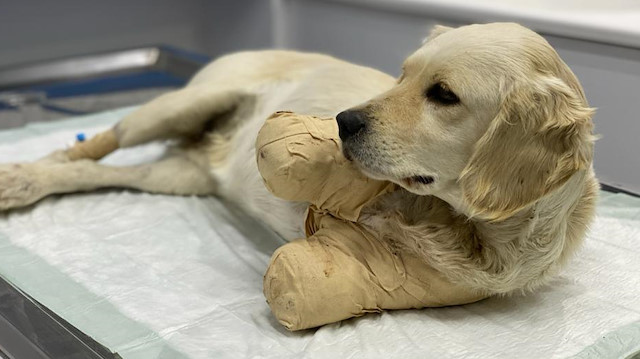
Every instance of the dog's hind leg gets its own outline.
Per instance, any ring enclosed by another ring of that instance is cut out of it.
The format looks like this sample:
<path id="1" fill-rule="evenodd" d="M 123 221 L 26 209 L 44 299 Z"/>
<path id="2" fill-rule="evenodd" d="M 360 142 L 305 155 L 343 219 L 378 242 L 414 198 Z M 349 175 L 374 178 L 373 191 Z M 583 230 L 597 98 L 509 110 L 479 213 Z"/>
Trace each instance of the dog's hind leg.
<path id="1" fill-rule="evenodd" d="M 226 90 L 220 90 L 210 86 L 191 86 L 159 97 L 146 104 L 125 118 L 115 126 L 114 131 L 120 147 L 129 147 L 156 140 L 174 138 L 190 138 L 199 137 L 210 126 L 214 127 L 218 125 L 215 121 L 236 110 L 239 106 L 247 104 L 252 96 L 240 91 Z"/>
<path id="2" fill-rule="evenodd" d="M 180 195 L 204 195 L 215 194 L 216 183 L 208 172 L 208 167 L 202 164 L 207 161 L 206 154 L 194 152 L 189 154 L 185 151 L 154 163 L 125 167 L 106 166 L 89 159 L 62 162 L 40 161 L 31 163 L 0 165 L 0 211 L 32 204 L 47 195 L 95 190 L 101 188 L 114 187 L 135 189 L 147 192 Z"/>
<path id="3" fill-rule="evenodd" d="M 44 159 L 58 162 L 62 160 L 99 159 L 119 148 L 130 147 L 157 140 L 172 139 L 189 139 L 198 140 L 208 129 L 219 130 L 227 125 L 226 120 L 242 107 L 244 111 L 253 104 L 253 96 L 243 92 L 231 90 L 220 90 L 206 86 L 192 86 L 165 94 L 147 103 L 124 118 L 112 128 L 86 141 L 78 144 L 65 152 L 57 151 Z"/>

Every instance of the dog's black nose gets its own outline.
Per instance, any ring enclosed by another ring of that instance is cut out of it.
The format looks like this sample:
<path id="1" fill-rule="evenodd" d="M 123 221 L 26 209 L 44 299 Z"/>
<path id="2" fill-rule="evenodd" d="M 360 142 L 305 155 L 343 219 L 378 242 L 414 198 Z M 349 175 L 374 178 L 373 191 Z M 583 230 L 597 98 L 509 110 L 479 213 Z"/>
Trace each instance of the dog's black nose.
<path id="1" fill-rule="evenodd" d="M 360 111 L 356 110 L 347 110 L 338 114 L 336 118 L 339 128 L 339 134 L 340 138 L 344 141 L 360 132 L 365 129 L 366 125 L 366 114 Z"/>

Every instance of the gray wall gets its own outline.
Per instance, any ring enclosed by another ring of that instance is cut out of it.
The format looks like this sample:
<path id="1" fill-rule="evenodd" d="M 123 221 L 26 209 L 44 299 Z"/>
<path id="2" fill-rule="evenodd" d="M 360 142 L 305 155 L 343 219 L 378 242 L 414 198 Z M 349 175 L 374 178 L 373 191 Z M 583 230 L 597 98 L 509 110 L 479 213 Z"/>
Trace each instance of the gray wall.
<path id="1" fill-rule="evenodd" d="M 457 26 L 462 24 L 455 21 L 421 16 L 404 13 L 388 12 L 357 6 L 321 1 L 282 0 L 282 11 L 275 34 L 277 46 L 302 50 L 323 52 L 360 64 L 373 67 L 394 75 L 399 75 L 401 66 L 405 58 L 419 47 L 431 28 L 436 24 Z"/>
<path id="2" fill-rule="evenodd" d="M 86 53 L 152 44 L 166 44 L 215 56 L 227 52 L 241 49 L 270 47 L 271 42 L 269 0 L 123 0 L 101 1 L 71 0 L 31 0 L 27 1 L 0 1 L 0 66 Z"/>
<path id="3" fill-rule="evenodd" d="M 204 11 L 205 35 L 205 52 L 213 56 L 217 56 L 234 51 L 245 49 L 261 49 L 273 47 L 271 19 L 272 13 L 269 0 L 208 0 Z"/>
<path id="4" fill-rule="evenodd" d="M 571 68 L 580 80 L 591 106 L 598 108 L 594 117 L 596 133 L 602 137 L 596 142 L 594 163 L 597 176 L 602 182 L 629 190 L 640 194 L 640 112 L 637 108 L 640 104 L 640 49 L 636 49 L 613 46 L 551 36 L 546 37 L 560 55 Z"/>

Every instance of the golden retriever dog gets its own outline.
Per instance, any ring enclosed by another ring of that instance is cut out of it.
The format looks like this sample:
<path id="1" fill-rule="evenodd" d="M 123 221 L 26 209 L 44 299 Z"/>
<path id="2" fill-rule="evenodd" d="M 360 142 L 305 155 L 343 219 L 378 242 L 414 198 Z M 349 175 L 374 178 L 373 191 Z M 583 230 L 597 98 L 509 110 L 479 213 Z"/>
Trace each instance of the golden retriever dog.
<path id="1" fill-rule="evenodd" d="M 268 193 L 257 170 L 254 146 L 258 130 L 269 115 L 282 109 L 321 117 L 337 117 L 344 154 L 367 176 L 394 182 L 403 188 L 382 197 L 364 210 L 363 223 L 384 238 L 394 236 L 396 244 L 412 250 L 451 281 L 488 294 L 500 294 L 533 289 L 545 283 L 577 249 L 593 216 L 598 187 L 592 168 L 592 114 L 577 78 L 543 38 L 518 24 L 496 23 L 452 28 L 436 26 L 421 48 L 405 60 L 401 77 L 395 79 L 381 72 L 323 55 L 283 51 L 244 52 L 221 57 L 201 70 L 185 88 L 160 96 L 124 118 L 114 128 L 116 147 L 124 148 L 158 140 L 173 140 L 165 158 L 155 163 L 131 167 L 108 167 L 88 159 L 73 160 L 66 151 L 58 151 L 37 162 L 0 166 L 0 210 L 26 206 L 50 194 L 88 191 L 105 187 L 120 187 L 174 195 L 217 195 L 233 202 L 289 240 L 303 237 L 305 203 L 287 202 Z"/>

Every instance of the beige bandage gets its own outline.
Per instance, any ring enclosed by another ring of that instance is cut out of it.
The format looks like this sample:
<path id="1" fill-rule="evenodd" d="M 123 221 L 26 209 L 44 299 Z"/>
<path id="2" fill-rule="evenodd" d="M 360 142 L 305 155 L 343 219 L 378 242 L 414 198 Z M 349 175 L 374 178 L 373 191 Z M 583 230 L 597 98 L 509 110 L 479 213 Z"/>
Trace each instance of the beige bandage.
<path id="1" fill-rule="evenodd" d="M 280 111 L 267 119 L 257 138 L 256 146 L 258 167 L 267 187 L 274 195 L 288 200 L 307 201 L 310 205 L 305 227 L 308 238 L 291 242 L 279 248 L 274 254 L 264 278 L 264 294 L 276 318 L 290 331 L 314 327 L 385 309 L 405 309 L 462 304 L 476 301 L 485 297 L 447 281 L 443 275 L 410 253 L 390 249 L 389 244 L 357 222 L 362 208 L 381 195 L 397 189 L 395 185 L 388 182 L 369 179 L 342 155 L 337 125 L 335 119 L 322 119 Z"/>
<path id="2" fill-rule="evenodd" d="M 444 306 L 468 303 L 481 300 L 484 296 L 449 282 L 438 272 L 411 254 L 391 250 L 388 245 L 358 224 L 315 212 L 309 219 L 316 231 L 307 239 L 294 241 L 279 248 L 274 254 L 264 278 L 264 294 L 271 309 L 278 321 L 289 330 L 299 330 L 318 326 L 387 309 L 403 309 Z"/>
<path id="3" fill-rule="evenodd" d="M 72 147 L 65 152 L 70 160 L 89 159 L 98 160 L 109 154 L 119 148 L 118 140 L 117 140 L 114 129 L 110 129 L 96 135 L 88 140 L 82 142 L 78 142 Z"/>
<path id="4" fill-rule="evenodd" d="M 283 199 L 309 202 L 317 208 L 326 210 L 341 218 L 353 221 L 358 219 L 361 209 L 380 195 L 395 190 L 396 186 L 390 182 L 374 180 L 366 177 L 350 162 L 342 154 L 336 119 L 322 119 L 311 116 L 298 115 L 290 112 L 277 112 L 266 120 L 257 137 L 256 146 L 258 168 L 270 192 Z"/>

